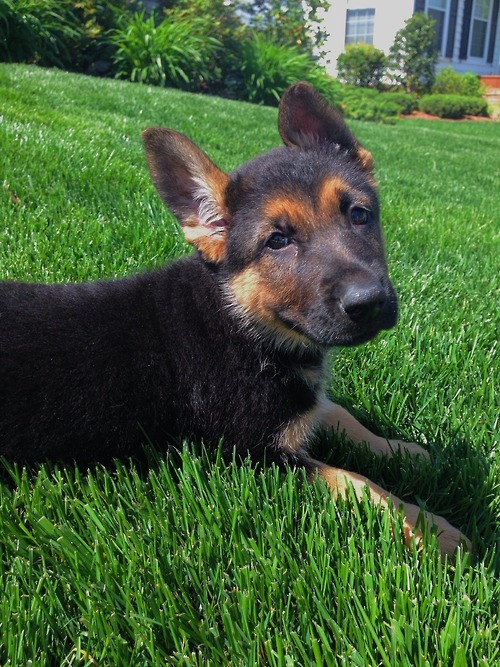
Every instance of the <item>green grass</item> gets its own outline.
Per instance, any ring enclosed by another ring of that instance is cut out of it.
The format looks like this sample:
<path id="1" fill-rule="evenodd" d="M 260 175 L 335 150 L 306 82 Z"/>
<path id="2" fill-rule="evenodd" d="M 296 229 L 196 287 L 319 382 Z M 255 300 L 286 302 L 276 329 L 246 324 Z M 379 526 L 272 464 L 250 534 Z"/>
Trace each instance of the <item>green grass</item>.
<path id="1" fill-rule="evenodd" d="M 350 406 L 376 431 L 423 442 L 432 452 L 432 463 L 420 466 L 402 457 L 384 463 L 341 442 L 320 438 L 316 447 L 334 463 L 362 472 L 405 499 L 443 514 L 473 539 L 475 557 L 441 564 L 433 536 L 420 556 L 402 547 L 401 529 L 367 502 L 333 501 L 322 483 L 307 485 L 300 474 L 279 475 L 274 469 L 256 473 L 250 466 L 222 465 L 217 455 L 188 447 L 171 461 L 151 454 L 151 467 L 140 471 L 125 463 L 114 470 L 47 466 L 29 470 L 4 464 L 0 488 L 0 665 L 235 665 L 491 666 L 500 662 L 499 599 L 500 518 L 497 375 L 499 226 L 498 160 L 500 141 L 497 124 L 405 121 L 392 126 L 352 123 L 353 129 L 374 154 L 378 170 L 390 269 L 402 301 L 399 327 L 366 346 L 333 353 L 332 394 Z M 80 280 L 121 275 L 160 264 L 187 251 L 187 246 L 151 186 L 140 141 L 140 130 L 157 123 L 188 133 L 226 170 L 279 143 L 275 110 L 217 99 L 21 66 L 0 67 L 0 278 L 27 280 Z"/>

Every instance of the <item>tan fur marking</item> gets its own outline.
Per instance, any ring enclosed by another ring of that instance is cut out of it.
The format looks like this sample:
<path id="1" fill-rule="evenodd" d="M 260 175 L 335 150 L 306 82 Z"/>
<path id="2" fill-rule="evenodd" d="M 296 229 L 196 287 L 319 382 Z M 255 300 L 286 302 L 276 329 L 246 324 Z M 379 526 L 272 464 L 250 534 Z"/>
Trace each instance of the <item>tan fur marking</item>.
<path id="1" fill-rule="evenodd" d="M 373 175 L 374 167 L 374 163 L 372 154 L 366 149 L 359 145 L 357 153 L 359 161 L 363 170 L 368 173 Z"/>
<path id="2" fill-rule="evenodd" d="M 342 193 L 347 191 L 350 189 L 348 184 L 340 177 L 334 177 L 327 180 L 323 183 L 319 193 L 318 201 L 320 214 L 323 216 L 328 216 L 334 211 L 338 211 L 340 208 Z"/>
<path id="3" fill-rule="evenodd" d="M 315 465 L 318 476 L 325 480 L 334 497 L 346 497 L 350 486 L 360 501 L 366 491 L 375 504 L 387 509 L 402 510 L 404 515 L 403 525 L 405 540 L 408 546 L 416 545 L 421 546 L 421 532 L 418 528 L 419 521 L 423 519 L 429 529 L 435 528 L 442 556 L 452 556 L 460 545 L 464 544 L 467 549 L 471 550 L 471 543 L 463 534 L 442 517 L 421 510 L 418 506 L 406 503 L 361 475 L 332 467 L 318 461 L 310 460 Z"/>
<path id="4" fill-rule="evenodd" d="M 352 442 L 355 444 L 367 443 L 371 451 L 377 455 L 386 455 L 391 456 L 399 450 L 406 452 L 412 456 L 420 456 L 429 461 L 429 455 L 427 451 L 415 443 L 408 443 L 397 440 L 388 440 L 380 436 L 375 435 L 358 421 L 345 409 L 325 398 L 322 405 L 323 409 L 321 417 L 321 426 L 331 428 L 337 433 L 343 434 Z"/>
<path id="5" fill-rule="evenodd" d="M 231 178 L 224 172 L 215 167 L 211 172 L 208 178 L 208 182 L 215 197 L 218 205 L 222 213 L 226 215 L 225 204 L 225 192 Z"/>
<path id="6" fill-rule="evenodd" d="M 297 331 L 288 327 L 273 314 L 273 320 L 265 325 L 277 335 L 277 337 L 283 340 L 288 340 L 296 344 L 308 346 L 312 343 L 308 338 Z"/>
<path id="7" fill-rule="evenodd" d="M 284 217 L 288 219 L 293 224 L 302 226 L 307 225 L 314 227 L 316 216 L 312 206 L 308 203 L 299 200 L 289 196 L 276 196 L 264 203 L 263 212 L 268 219 L 274 219 Z"/>
<path id="8" fill-rule="evenodd" d="M 306 447 L 309 439 L 317 426 L 320 415 L 320 406 L 315 407 L 291 421 L 281 432 L 277 441 L 277 446 L 281 449 L 291 452 L 296 452 Z"/>
<path id="9" fill-rule="evenodd" d="M 291 341 L 296 344 L 310 345 L 309 339 L 298 332 L 286 326 L 273 311 L 272 306 L 276 298 L 269 289 L 265 275 L 261 275 L 257 267 L 248 267 L 232 278 L 228 284 L 239 308 L 276 334 L 278 338 Z M 280 299 L 284 290 L 280 289 Z"/>
<path id="10" fill-rule="evenodd" d="M 198 179 L 199 185 L 196 197 L 199 203 L 199 215 L 183 219 L 182 227 L 186 240 L 196 246 L 207 260 L 214 263 L 220 262 L 224 257 L 226 248 L 227 232 L 225 223 L 228 213 L 225 208 L 224 195 L 229 179 L 225 173 L 214 167 L 205 179 Z"/>
<path id="11" fill-rule="evenodd" d="M 204 229 L 197 226 L 192 227 L 187 224 L 182 227 L 186 240 L 196 246 L 208 262 L 219 263 L 225 257 L 226 243 L 226 238 L 224 233 L 214 233 L 211 235 Z"/>
<path id="12" fill-rule="evenodd" d="M 248 311 L 263 316 L 261 300 L 261 280 L 258 271 L 252 267 L 248 267 L 233 277 L 230 282 L 230 286 L 233 293 L 237 300 L 238 304 Z"/>

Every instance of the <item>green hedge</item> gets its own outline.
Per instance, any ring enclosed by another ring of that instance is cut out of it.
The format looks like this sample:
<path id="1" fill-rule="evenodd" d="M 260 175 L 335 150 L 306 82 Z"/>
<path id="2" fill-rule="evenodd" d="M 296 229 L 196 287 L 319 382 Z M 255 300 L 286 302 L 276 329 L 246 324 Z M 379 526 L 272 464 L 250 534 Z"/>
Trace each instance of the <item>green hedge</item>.
<path id="1" fill-rule="evenodd" d="M 381 93 L 379 99 L 384 103 L 389 103 L 398 108 L 398 113 L 401 114 L 408 115 L 418 108 L 418 98 L 416 94 L 403 92 L 384 92 L 386 93 Z"/>
<path id="2" fill-rule="evenodd" d="M 299 80 L 308 80 L 314 85 L 314 78 L 321 78 L 319 70 L 310 55 L 301 51 L 297 47 L 284 45 L 266 36 L 257 33 L 242 42 L 240 55 L 242 88 L 240 98 L 251 102 L 272 105 L 277 105 L 284 91 L 292 84 Z"/>
<path id="3" fill-rule="evenodd" d="M 343 86 L 338 92 L 338 97 L 337 101 L 341 103 L 347 117 L 359 120 L 364 120 L 380 122 L 391 122 L 393 118 L 401 114 L 410 114 L 418 105 L 416 95 L 410 93 L 386 92 L 382 93 L 372 88 L 366 88 L 351 86 Z"/>
<path id="4" fill-rule="evenodd" d="M 442 70 L 437 73 L 432 90 L 434 94 L 458 95 L 472 97 L 481 97 L 483 89 L 479 76 L 470 72 L 462 74 L 458 73 L 450 67 Z"/>
<path id="5" fill-rule="evenodd" d="M 488 103 L 482 98 L 457 95 L 434 94 L 424 96 L 420 99 L 419 106 L 421 111 L 443 118 L 457 119 L 465 117 L 466 115 L 483 116 L 488 116 Z"/>
<path id="6" fill-rule="evenodd" d="M 340 81 L 348 84 L 368 87 L 379 88 L 384 74 L 387 63 L 387 59 L 383 51 L 376 48 L 372 45 L 360 43 L 347 46 L 345 52 L 340 55 L 337 60 L 338 76 Z"/>

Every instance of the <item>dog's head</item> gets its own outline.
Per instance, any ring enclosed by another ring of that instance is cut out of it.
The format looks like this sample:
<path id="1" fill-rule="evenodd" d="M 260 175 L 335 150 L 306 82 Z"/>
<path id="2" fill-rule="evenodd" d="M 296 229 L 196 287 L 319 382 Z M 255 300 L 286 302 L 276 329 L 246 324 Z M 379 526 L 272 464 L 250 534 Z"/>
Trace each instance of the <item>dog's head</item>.
<path id="1" fill-rule="evenodd" d="M 188 241 L 195 245 L 207 263 L 215 265 L 229 301 L 246 322 L 278 343 L 292 345 L 353 345 L 369 340 L 381 330 L 393 327 L 397 318 L 397 298 L 388 276 L 371 155 L 356 140 L 339 114 L 307 83 L 297 83 L 285 92 L 279 108 L 279 130 L 285 145 L 256 158 L 228 175 L 222 171 L 188 138 L 176 131 L 155 127 L 146 130 L 143 136 L 153 181 L 163 199 L 178 218 Z"/>

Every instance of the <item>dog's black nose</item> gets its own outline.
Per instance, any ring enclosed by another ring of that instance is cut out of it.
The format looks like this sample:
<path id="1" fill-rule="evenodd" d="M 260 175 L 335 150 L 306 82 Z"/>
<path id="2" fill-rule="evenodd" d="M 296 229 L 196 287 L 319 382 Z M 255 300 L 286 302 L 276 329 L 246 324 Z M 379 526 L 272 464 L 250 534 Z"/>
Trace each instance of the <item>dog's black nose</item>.
<path id="1" fill-rule="evenodd" d="M 351 320 L 357 323 L 365 323 L 375 320 L 379 315 L 386 301 L 387 297 L 386 293 L 381 284 L 373 283 L 366 283 L 368 284 L 349 285 L 340 299 L 342 307 Z"/>

